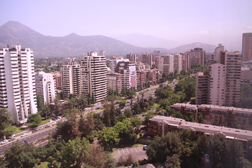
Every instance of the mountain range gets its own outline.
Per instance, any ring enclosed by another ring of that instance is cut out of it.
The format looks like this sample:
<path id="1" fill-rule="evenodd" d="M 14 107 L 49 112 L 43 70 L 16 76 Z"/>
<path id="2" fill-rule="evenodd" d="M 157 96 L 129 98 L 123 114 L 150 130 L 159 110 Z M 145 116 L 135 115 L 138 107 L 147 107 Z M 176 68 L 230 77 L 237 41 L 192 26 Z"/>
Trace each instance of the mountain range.
<path id="1" fill-rule="evenodd" d="M 17 44 L 21 44 L 21 48 L 31 48 L 34 52 L 35 57 L 55 57 L 78 56 L 84 56 L 87 52 L 94 51 L 99 52 L 100 50 L 104 50 L 106 55 L 125 55 L 129 53 L 135 53 L 139 54 L 147 52 L 147 53 L 151 53 L 155 50 L 158 50 L 162 53 L 172 53 L 185 52 L 196 47 L 201 47 L 207 52 L 213 52 L 216 46 L 202 43 L 196 43 L 175 47 L 177 48 L 170 49 L 155 47 L 140 47 L 130 44 L 105 36 L 100 35 L 90 36 L 81 36 L 74 33 L 61 37 L 45 36 L 18 22 L 14 21 L 9 21 L 0 27 L 0 48 L 6 47 L 7 45 L 11 46 Z M 137 35 L 136 38 L 140 38 Z"/>

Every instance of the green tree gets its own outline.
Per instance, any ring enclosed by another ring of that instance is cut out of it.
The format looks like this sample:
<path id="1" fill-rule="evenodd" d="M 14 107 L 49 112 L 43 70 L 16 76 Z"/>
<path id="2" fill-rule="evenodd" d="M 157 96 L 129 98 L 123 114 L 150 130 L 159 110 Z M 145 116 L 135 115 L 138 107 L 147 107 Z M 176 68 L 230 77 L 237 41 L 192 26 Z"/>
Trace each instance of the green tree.
<path id="1" fill-rule="evenodd" d="M 133 115 L 131 110 L 129 109 L 125 109 L 124 113 L 127 118 L 129 118 Z"/>
<path id="2" fill-rule="evenodd" d="M 176 154 L 172 155 L 171 157 L 169 156 L 167 156 L 165 164 L 165 168 L 180 168 L 180 160 L 178 155 Z"/>
<path id="3" fill-rule="evenodd" d="M 41 123 L 41 116 L 38 112 L 37 114 L 33 114 L 28 116 L 28 121 L 29 123 L 33 123 L 37 125 Z"/>
<path id="4" fill-rule="evenodd" d="M 164 163 L 166 161 L 166 157 L 169 156 L 171 157 L 172 156 L 177 153 L 178 157 L 181 153 L 181 146 L 182 146 L 179 135 L 177 132 L 168 132 L 165 136 L 157 137 L 159 136 L 154 137 L 154 139 L 148 146 L 146 153 L 147 155 L 149 160 L 152 161 Z"/>
<path id="5" fill-rule="evenodd" d="M 5 129 L 11 126 L 12 121 L 11 117 L 11 113 L 9 112 L 8 111 L 6 108 L 1 108 L 0 111 L 0 137 L 4 136 L 5 133 L 4 132 Z"/>
<path id="6" fill-rule="evenodd" d="M 142 125 L 142 121 L 139 117 L 135 116 L 135 117 L 130 118 L 130 122 L 132 123 L 133 127 L 140 127 Z"/>
<path id="7" fill-rule="evenodd" d="M 199 115 L 198 117 L 198 121 L 199 123 L 203 123 L 203 119 L 202 115 Z"/>
<path id="8" fill-rule="evenodd" d="M 118 144 L 120 140 L 119 137 L 119 133 L 112 127 L 106 127 L 101 131 L 100 132 L 98 138 L 100 145 L 104 147 L 105 150 L 111 150 L 113 146 L 117 144 L 117 142 Z"/>
<path id="9" fill-rule="evenodd" d="M 152 106 L 153 106 L 155 102 L 153 97 L 151 95 L 149 98 L 149 105 Z"/>
<path id="10" fill-rule="evenodd" d="M 43 104 L 40 94 L 37 94 L 37 107 L 39 112 L 42 108 L 43 106 Z"/>
<path id="11" fill-rule="evenodd" d="M 52 115 L 51 114 L 51 113 L 50 109 L 48 105 L 44 105 L 41 110 L 42 117 L 43 116 L 45 116 L 46 118 L 47 121 L 47 115 L 48 116 Z"/>
<path id="12" fill-rule="evenodd" d="M 74 165 L 77 167 L 81 167 L 81 166 L 84 162 L 84 161 L 88 159 L 89 155 L 90 148 L 89 143 L 86 138 L 80 139 L 78 136 L 77 138 L 73 140 L 69 140 L 67 144 L 65 145 L 61 151 L 57 151 L 56 154 L 57 161 L 61 163 L 61 165 L 60 167 L 64 168 L 68 168 L 73 165 Z"/>
<path id="13" fill-rule="evenodd" d="M 122 108 L 124 108 L 126 104 L 126 100 L 121 100 L 119 103 L 119 107 Z"/>
<path id="14" fill-rule="evenodd" d="M 149 120 L 150 119 L 154 117 L 154 113 L 153 112 L 150 112 L 146 115 L 145 120 L 144 122 L 146 126 L 147 124 L 148 126 Z"/>
<path id="15" fill-rule="evenodd" d="M 34 166 L 38 161 L 32 154 L 32 152 L 34 148 L 32 145 L 28 144 L 22 145 L 18 142 L 14 142 L 16 143 L 13 143 L 10 149 L 5 151 L 5 161 L 8 165 L 8 167 L 27 168 L 33 168 Z"/>
<path id="16" fill-rule="evenodd" d="M 95 96 L 93 92 L 92 95 L 91 104 L 95 104 L 96 103 L 95 98 Z"/>

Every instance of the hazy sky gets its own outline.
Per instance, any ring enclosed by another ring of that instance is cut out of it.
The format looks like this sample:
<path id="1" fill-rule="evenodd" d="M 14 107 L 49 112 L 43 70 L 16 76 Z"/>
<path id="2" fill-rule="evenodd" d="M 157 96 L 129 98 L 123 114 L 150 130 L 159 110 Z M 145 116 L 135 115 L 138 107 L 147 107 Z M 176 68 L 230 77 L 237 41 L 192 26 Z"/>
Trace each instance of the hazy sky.
<path id="1" fill-rule="evenodd" d="M 241 44 L 242 32 L 252 32 L 252 0 L 123 0 L 71 0 L 66 1 L 62 0 L 0 0 L 1 11 L 0 22 L 0 26 L 10 20 L 19 22 L 35 30 L 44 35 L 59 36 L 64 36 L 73 32 L 80 35 L 101 35 L 112 36 L 120 34 L 125 34 L 137 33 L 147 35 L 178 41 L 194 42 L 199 41 L 217 45 L 220 42 L 224 43 L 231 42 L 227 45 L 237 45 Z"/>

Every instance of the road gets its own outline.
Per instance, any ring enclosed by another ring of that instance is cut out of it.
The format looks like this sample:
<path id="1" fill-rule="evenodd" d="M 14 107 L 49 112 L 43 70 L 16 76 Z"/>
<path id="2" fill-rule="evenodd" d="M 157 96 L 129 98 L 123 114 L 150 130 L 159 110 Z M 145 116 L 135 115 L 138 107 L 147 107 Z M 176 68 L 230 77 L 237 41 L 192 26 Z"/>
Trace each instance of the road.
<path id="1" fill-rule="evenodd" d="M 40 132 L 31 133 L 31 131 L 29 131 L 29 134 L 27 136 L 23 137 L 18 137 L 17 140 L 23 144 L 25 139 L 28 143 L 33 143 L 44 137 L 48 136 L 49 132 L 54 132 L 56 129 L 56 127 L 52 127 L 54 128 L 49 128 L 39 131 Z M 0 146 L 0 155 L 4 155 L 4 151 L 10 148 L 13 142 L 17 141 L 15 140 L 16 141 L 9 142 Z M 149 96 L 154 94 L 154 91 L 144 94 L 144 98 L 150 97 Z M 144 90 L 145 91 L 151 90 L 156 88 L 160 86 L 158 85 L 156 85 Z M 130 106 L 130 102 L 130 100 L 128 100 L 129 103 L 126 104 L 126 107 L 123 108 L 122 111 Z M 97 107 L 101 107 L 101 104 L 96 104 L 96 106 L 92 108 L 94 111 Z M 85 113 L 88 113 L 92 111 L 91 108 L 89 108 L 85 110 Z M 137 101 L 137 97 L 136 96 L 133 100 L 133 103 Z M 103 115 L 103 111 L 99 111 L 101 112 L 95 113 L 98 114 Z M 119 106 L 120 105 L 116 104 L 115 108 L 119 108 Z M 140 97 L 141 99 L 141 95 L 137 95 Z M 167 84 L 167 81 L 166 83 L 163 84 Z"/>

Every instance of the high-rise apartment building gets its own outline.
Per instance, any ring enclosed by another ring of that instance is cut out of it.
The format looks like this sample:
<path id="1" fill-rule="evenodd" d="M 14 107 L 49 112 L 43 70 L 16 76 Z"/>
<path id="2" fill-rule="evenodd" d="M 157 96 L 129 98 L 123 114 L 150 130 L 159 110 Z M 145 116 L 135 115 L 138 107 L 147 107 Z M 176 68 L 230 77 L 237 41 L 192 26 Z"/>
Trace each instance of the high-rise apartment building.
<path id="1" fill-rule="evenodd" d="M 119 93 L 121 93 L 122 87 L 122 83 L 121 74 L 113 73 L 108 73 L 110 74 L 106 74 L 107 78 L 107 90 L 108 92 L 110 88 L 111 89 L 115 91 L 117 89 Z"/>
<path id="2" fill-rule="evenodd" d="M 81 86 L 80 69 L 80 65 L 73 61 L 72 61 L 67 65 L 62 65 L 61 70 L 61 77 L 62 91 L 65 98 L 67 98 L 71 95 L 69 94 L 81 94 Z"/>
<path id="3" fill-rule="evenodd" d="M 247 61 L 252 60 L 252 33 L 243 33 L 242 46 L 242 59 L 243 61 Z"/>
<path id="4" fill-rule="evenodd" d="M 198 104 L 207 104 L 208 90 L 208 73 L 198 72 L 196 75 L 196 82 L 195 99 L 195 103 Z"/>
<path id="5" fill-rule="evenodd" d="M 106 65 L 106 60 L 105 56 L 98 56 L 96 52 L 91 52 L 86 56 L 85 56 L 81 62 L 81 73 L 82 89 L 82 93 L 86 94 L 86 95 L 90 94 L 90 96 L 94 95 L 96 103 L 97 102 L 99 102 L 103 100 L 107 97 L 107 83 L 106 74 L 107 70 Z"/>
<path id="6" fill-rule="evenodd" d="M 161 56 L 156 56 L 155 59 L 155 65 L 158 70 L 162 73 L 163 73 L 163 64 L 164 58 Z"/>
<path id="7" fill-rule="evenodd" d="M 21 45 L 17 45 L 12 48 L 8 48 L 10 47 L 0 49 L 0 86 L 1 84 L 0 91 L 0 108 L 5 108 L 11 112 L 11 116 L 15 124 L 22 124 L 26 122 L 30 114 L 37 114 L 37 104 L 35 83 L 34 60 L 33 51 L 29 48 L 21 48 Z"/>
<path id="8" fill-rule="evenodd" d="M 225 54 L 225 58 L 226 76 L 226 101 L 225 105 L 227 106 L 231 106 L 239 102 L 240 100 L 240 88 L 241 70 L 241 53 L 239 52 L 230 53 L 226 52 Z"/>
<path id="9" fill-rule="evenodd" d="M 180 54 L 175 54 L 174 57 L 174 71 L 178 71 L 177 72 L 178 75 L 182 69 L 182 55 Z"/>
<path id="10" fill-rule="evenodd" d="M 204 52 L 202 48 L 193 48 L 195 49 L 188 51 L 190 52 L 186 52 L 189 54 L 190 61 L 189 59 L 188 65 L 189 64 L 188 68 L 191 68 L 191 65 L 195 64 L 199 64 L 203 66 L 204 66 L 205 50 Z"/>
<path id="11" fill-rule="evenodd" d="M 147 54 L 142 54 L 141 58 L 141 62 L 145 64 L 147 64 L 151 66 L 152 66 L 153 62 L 152 58 L 153 60 L 153 54 L 151 54 L 145 53 Z"/>
<path id="12" fill-rule="evenodd" d="M 208 99 L 207 104 L 218 105 L 223 106 L 221 105 L 225 105 L 225 99 L 226 81 L 226 70 L 225 65 L 224 65 L 220 63 L 216 63 L 209 66 L 208 89 Z M 203 104 L 202 102 L 201 104 Z"/>
<path id="13" fill-rule="evenodd" d="M 61 88 L 61 76 L 60 72 L 56 72 L 55 74 L 54 72 L 54 76 L 56 83 L 56 88 L 62 89 Z"/>
<path id="14" fill-rule="evenodd" d="M 52 73 L 46 73 L 42 71 L 35 73 L 36 89 L 37 94 L 40 94 L 42 101 L 44 105 L 48 104 L 53 103 L 56 96 L 56 81 Z"/>
<path id="15" fill-rule="evenodd" d="M 124 61 L 125 62 L 129 62 L 129 59 L 125 59 L 120 57 L 121 56 L 113 56 L 112 58 L 111 56 L 110 63 L 111 72 L 115 72 L 115 69 L 118 63 L 119 62 Z"/>
<path id="16" fill-rule="evenodd" d="M 127 59 L 131 62 L 132 62 L 136 63 L 136 54 L 127 54 L 126 56 L 126 60 Z"/>
<path id="17" fill-rule="evenodd" d="M 183 69 L 186 73 L 188 69 L 188 54 L 183 54 L 182 57 L 182 71 Z"/>
<path id="18" fill-rule="evenodd" d="M 208 88 L 207 103 L 210 104 L 215 105 L 219 105 L 232 106 L 239 102 L 240 98 L 240 91 L 241 69 L 241 53 L 237 52 L 232 53 L 224 52 L 224 47 L 220 45 L 216 48 L 212 61 L 213 63 L 209 66 L 208 85 L 207 90 Z M 196 95 L 196 100 L 196 104 L 201 104 L 201 102 L 206 102 L 206 99 L 199 101 L 197 101 L 198 99 L 202 99 L 206 96 L 200 95 L 204 93 L 202 93 L 198 91 L 197 90 L 200 90 L 199 86 L 201 86 L 200 83 L 196 83 L 196 92 L 198 92 Z M 196 82 L 198 82 L 197 79 Z"/>
<path id="19" fill-rule="evenodd" d="M 163 69 L 162 73 L 169 74 L 173 72 L 174 72 L 174 55 L 169 55 L 171 54 L 163 56 L 162 55 L 163 59 Z"/>
<path id="20" fill-rule="evenodd" d="M 119 62 L 116 67 L 115 72 L 121 74 L 122 78 L 122 87 L 125 87 L 129 89 L 130 88 L 136 88 L 137 86 L 137 80 L 136 65 L 132 62 Z"/>

